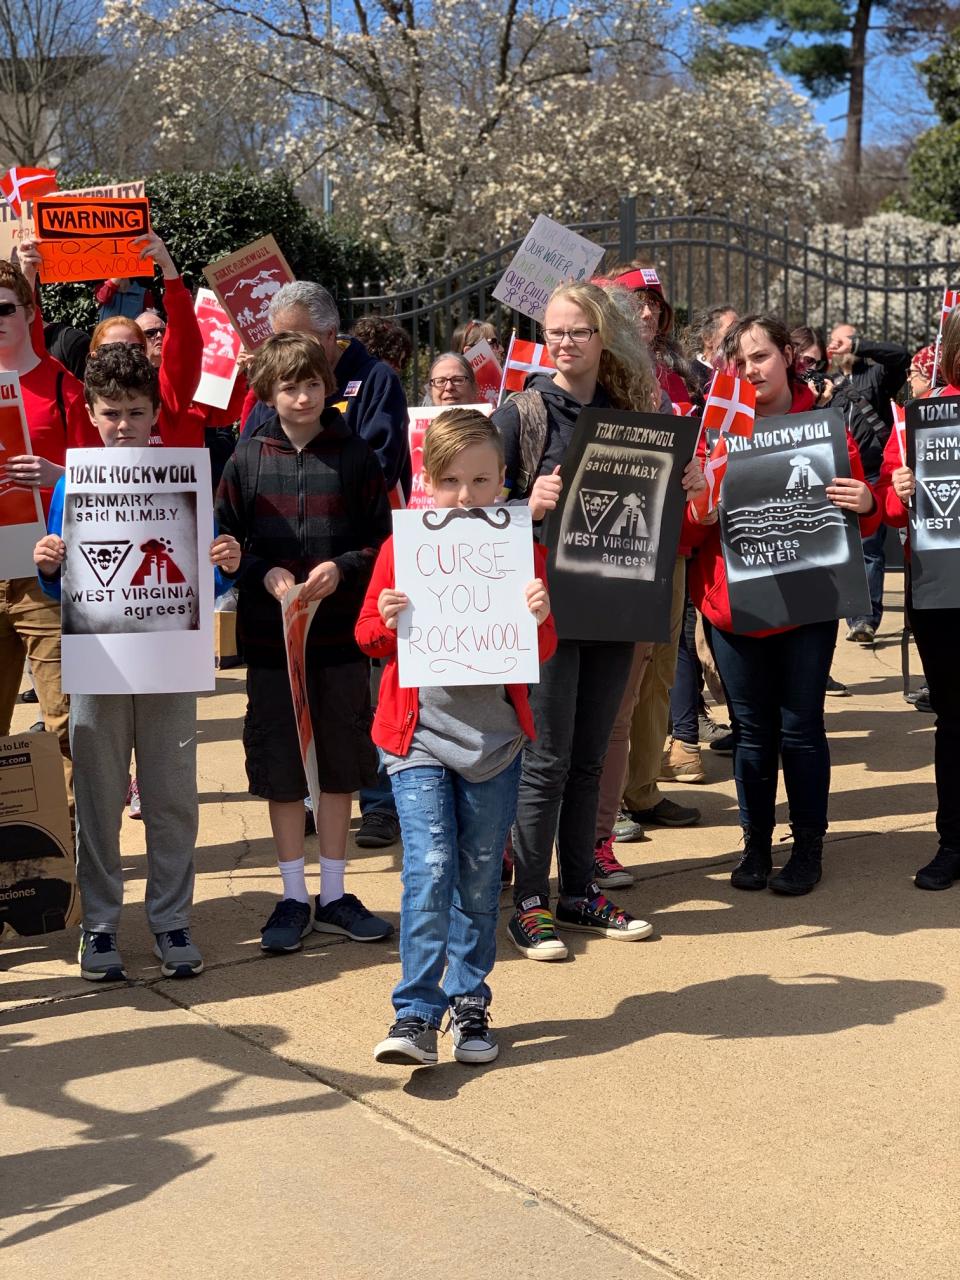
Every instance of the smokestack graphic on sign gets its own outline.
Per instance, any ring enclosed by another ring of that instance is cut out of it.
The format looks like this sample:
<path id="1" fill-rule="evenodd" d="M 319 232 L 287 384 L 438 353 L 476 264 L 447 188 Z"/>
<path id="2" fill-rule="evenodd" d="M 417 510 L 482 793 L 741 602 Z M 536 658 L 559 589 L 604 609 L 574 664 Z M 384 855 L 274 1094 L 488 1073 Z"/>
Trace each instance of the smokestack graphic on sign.
<path id="1" fill-rule="evenodd" d="M 811 486 L 823 487 L 823 482 L 812 468 L 810 459 L 802 454 L 798 454 L 789 460 L 792 470 L 786 486 L 786 492 L 796 495 L 809 493 Z"/>
<path id="2" fill-rule="evenodd" d="M 131 579 L 131 586 L 156 586 L 183 583 L 187 580 L 170 555 L 171 544 L 163 539 L 151 539 L 140 545 L 140 550 L 144 552 L 144 558 Z"/>

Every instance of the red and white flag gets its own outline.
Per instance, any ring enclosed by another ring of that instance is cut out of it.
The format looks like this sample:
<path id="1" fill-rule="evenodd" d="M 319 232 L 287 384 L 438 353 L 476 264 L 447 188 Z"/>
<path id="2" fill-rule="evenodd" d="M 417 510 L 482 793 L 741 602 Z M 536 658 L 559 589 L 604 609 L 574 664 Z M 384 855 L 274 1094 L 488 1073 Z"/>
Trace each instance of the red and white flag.
<path id="1" fill-rule="evenodd" d="M 512 334 L 504 363 L 499 398 L 501 402 L 504 394 L 522 390 L 528 374 L 542 370 L 552 370 L 556 367 L 544 344 L 518 339 Z"/>
<path id="2" fill-rule="evenodd" d="M 891 406 L 893 421 L 893 429 L 896 434 L 902 467 L 907 467 L 905 407 L 891 400 Z"/>
<path id="3" fill-rule="evenodd" d="M 704 468 L 704 476 L 707 487 L 693 499 L 691 505 L 698 518 L 702 519 L 716 508 L 719 501 L 722 482 L 726 471 L 728 458 L 725 434 L 721 434 L 713 448 Z"/>
<path id="4" fill-rule="evenodd" d="M 755 419 L 756 391 L 752 384 L 731 374 L 716 372 L 706 398 L 702 420 L 703 431 L 717 431 L 745 437 L 752 437 Z"/>
<path id="5" fill-rule="evenodd" d="M 55 170 L 21 166 L 10 168 L 0 179 L 0 190 L 15 215 L 19 218 L 22 212 L 21 201 L 33 200 L 57 190 L 57 176 Z"/>

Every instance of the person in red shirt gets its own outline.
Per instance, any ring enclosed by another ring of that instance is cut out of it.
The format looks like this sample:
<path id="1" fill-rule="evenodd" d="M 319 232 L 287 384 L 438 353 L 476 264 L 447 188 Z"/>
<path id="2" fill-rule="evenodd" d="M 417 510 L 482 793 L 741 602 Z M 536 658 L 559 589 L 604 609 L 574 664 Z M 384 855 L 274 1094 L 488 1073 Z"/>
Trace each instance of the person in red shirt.
<path id="1" fill-rule="evenodd" d="M 876 496 L 886 525 L 907 530 L 906 612 L 927 680 L 931 706 L 936 715 L 934 746 L 934 763 L 937 798 L 936 824 L 940 847 L 932 860 L 915 873 L 915 886 L 928 890 L 944 890 L 960 878 L 960 678 L 957 671 L 956 639 L 960 608 L 917 608 L 914 604 L 909 570 L 911 527 L 908 508 L 916 493 L 916 475 L 905 463 L 906 442 L 895 427 L 886 443 Z M 960 397 L 960 310 L 953 310 L 946 321 L 942 338 L 940 368 L 945 384 L 918 396 Z M 947 418 L 940 429 L 946 434 L 956 434 L 956 425 Z M 925 369 L 933 376 L 932 351 Z"/>
<path id="2" fill-rule="evenodd" d="M 702 613 L 733 721 L 734 770 L 746 849 L 731 877 L 733 887 L 755 891 L 767 887 L 784 894 L 798 895 L 810 892 L 822 877 L 822 844 L 827 825 L 830 760 L 823 715 L 826 687 L 837 636 L 837 619 L 748 634 L 734 632 L 717 510 L 696 524 L 687 508 L 683 540 L 698 548 L 690 564 L 689 587 L 692 600 Z M 804 412 L 815 408 L 814 392 L 794 375 L 794 351 L 787 328 L 779 321 L 767 316 L 747 316 L 736 324 L 724 339 L 723 356 L 756 390 L 756 416 L 762 418 Z M 877 528 L 881 516 L 872 491 L 866 483 L 857 445 L 847 432 L 851 478 L 834 478 L 824 491 L 834 506 L 858 514 L 861 536 L 867 536 Z M 771 879 L 773 837 L 779 761 L 782 765 L 794 842 L 791 856 L 782 870 Z"/>
<path id="3" fill-rule="evenodd" d="M 151 443 L 174 447 L 202 447 L 204 443 L 203 424 L 189 412 L 200 380 L 202 365 L 203 340 L 195 315 L 192 298 L 177 270 L 163 241 L 154 231 L 133 242 L 141 247 L 141 257 L 153 259 L 160 268 L 164 279 L 163 301 L 167 320 L 154 311 L 145 311 L 135 320 L 121 316 L 106 319 L 95 327 L 89 354 L 109 342 L 123 342 L 141 346 L 160 373 L 161 407 L 156 436 L 151 438 Z"/>
<path id="4" fill-rule="evenodd" d="M 18 373 L 33 453 L 13 456 L 0 465 L 3 479 L 20 486 L 38 488 L 46 516 L 54 486 L 64 472 L 66 449 L 93 446 L 98 438 L 86 412 L 81 384 L 48 354 L 35 351 L 31 333 L 36 308 L 31 285 L 18 267 L 0 261 L 0 371 Z M 0 734 L 8 734 L 26 657 L 30 663 L 46 730 L 58 734 L 69 790 L 71 778 L 68 726 L 68 702 L 60 687 L 60 611 L 58 603 L 45 597 L 34 574 L 0 582 Z"/>

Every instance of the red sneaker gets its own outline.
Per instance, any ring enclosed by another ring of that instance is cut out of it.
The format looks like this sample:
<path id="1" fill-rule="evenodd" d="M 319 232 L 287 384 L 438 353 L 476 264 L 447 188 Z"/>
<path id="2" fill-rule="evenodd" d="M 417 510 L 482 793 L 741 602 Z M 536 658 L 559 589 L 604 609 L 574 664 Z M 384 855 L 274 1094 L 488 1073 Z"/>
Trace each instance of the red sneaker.
<path id="1" fill-rule="evenodd" d="M 632 885 L 635 877 L 620 864 L 613 851 L 613 841 L 611 836 L 604 840 L 598 841 L 595 848 L 594 871 L 594 879 L 601 888 L 612 888 Z"/>

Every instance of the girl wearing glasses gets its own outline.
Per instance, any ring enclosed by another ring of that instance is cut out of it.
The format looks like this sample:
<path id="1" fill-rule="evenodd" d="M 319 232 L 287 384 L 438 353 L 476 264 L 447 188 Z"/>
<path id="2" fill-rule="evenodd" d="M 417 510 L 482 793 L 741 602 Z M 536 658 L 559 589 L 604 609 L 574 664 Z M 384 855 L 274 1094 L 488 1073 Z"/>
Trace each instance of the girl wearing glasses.
<path id="1" fill-rule="evenodd" d="M 430 367 L 424 404 L 436 406 L 451 406 L 463 404 L 479 404 L 482 399 L 472 368 L 463 355 L 451 352 L 443 354 L 436 358 Z"/>
<path id="2" fill-rule="evenodd" d="M 535 960 L 563 959 L 568 951 L 556 928 L 580 930 L 631 942 L 650 935 L 651 925 L 630 916 L 603 895 L 594 878 L 594 851 L 600 777 L 613 724 L 634 656 L 633 642 L 585 642 L 560 636 L 556 657 L 542 669 L 541 682 L 531 688 L 531 702 L 537 726 L 537 738 L 524 752 L 515 834 L 515 913 L 508 925 L 509 937 L 524 955 Z M 504 441 L 507 485 L 512 499 L 528 499 L 534 522 L 556 507 L 562 484 L 559 472 L 581 410 L 586 407 L 656 411 L 661 399 L 653 367 L 630 319 L 601 287 L 588 283 L 559 285 L 548 302 L 542 331 L 556 370 L 531 374 L 524 390 L 492 415 Z M 560 892 L 555 918 L 550 909 L 549 878 L 554 842 L 557 846 Z"/>

